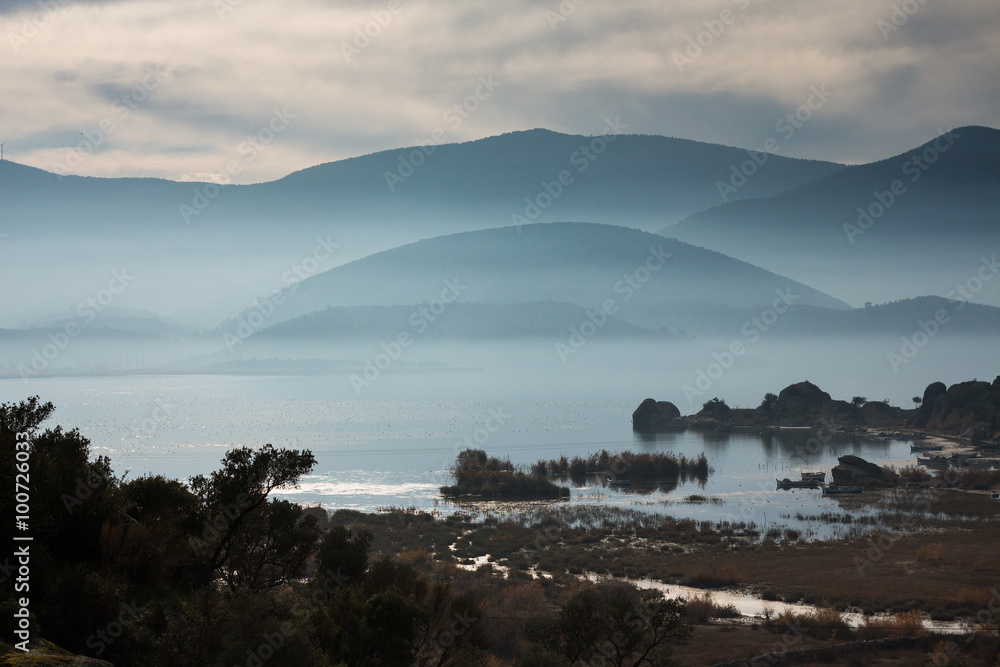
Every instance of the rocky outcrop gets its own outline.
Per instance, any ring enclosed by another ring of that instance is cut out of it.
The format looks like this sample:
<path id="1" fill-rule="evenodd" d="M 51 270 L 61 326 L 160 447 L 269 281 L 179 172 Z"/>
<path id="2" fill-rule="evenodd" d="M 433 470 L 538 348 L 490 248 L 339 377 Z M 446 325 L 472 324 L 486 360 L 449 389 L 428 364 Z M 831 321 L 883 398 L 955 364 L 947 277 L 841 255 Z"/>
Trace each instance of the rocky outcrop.
<path id="1" fill-rule="evenodd" d="M 778 401 L 782 411 L 794 415 L 819 414 L 826 405 L 832 401 L 831 396 L 810 382 L 804 381 L 785 387 L 778 395 Z"/>
<path id="2" fill-rule="evenodd" d="M 930 419 L 934 404 L 938 397 L 946 393 L 947 387 L 941 382 L 934 382 L 927 386 L 924 392 L 921 404 L 914 419 L 914 425 L 920 428 L 925 427 Z"/>
<path id="3" fill-rule="evenodd" d="M 0 650 L 0 664 L 9 665 L 13 667 L 21 665 L 36 667 L 115 667 L 112 663 L 100 659 L 77 655 L 71 653 L 44 639 L 37 639 L 30 642 L 28 646 L 29 652 L 14 651 L 4 656 Z"/>
<path id="4" fill-rule="evenodd" d="M 683 426 L 679 409 L 673 404 L 667 401 L 657 401 L 651 398 L 646 398 L 632 414 L 633 431 L 648 433 L 667 432 Z"/>
<path id="5" fill-rule="evenodd" d="M 1000 428 L 1000 376 L 991 383 L 975 380 L 956 384 L 944 389 L 944 384 L 937 382 L 928 386 L 924 393 L 923 401 L 914 419 L 914 425 L 937 431 L 957 434 L 973 443 L 977 443 L 996 438 Z"/>
<path id="6" fill-rule="evenodd" d="M 838 486 L 883 486 L 891 484 L 892 480 L 885 469 L 875 464 L 853 455 L 846 455 L 838 458 L 838 465 L 833 468 L 832 473 L 834 484 Z"/>
<path id="7" fill-rule="evenodd" d="M 704 404 L 702 409 L 697 413 L 697 417 L 705 419 L 712 419 L 721 422 L 728 422 L 733 420 L 733 411 L 722 399 L 714 398 Z"/>

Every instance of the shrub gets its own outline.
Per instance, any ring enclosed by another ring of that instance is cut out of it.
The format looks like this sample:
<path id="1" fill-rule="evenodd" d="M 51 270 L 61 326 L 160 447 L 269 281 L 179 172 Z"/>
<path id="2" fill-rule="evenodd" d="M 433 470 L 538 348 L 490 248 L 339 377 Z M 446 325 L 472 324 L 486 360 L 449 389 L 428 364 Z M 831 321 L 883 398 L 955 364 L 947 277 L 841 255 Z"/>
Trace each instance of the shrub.
<path id="1" fill-rule="evenodd" d="M 506 500 L 552 499 L 569 496 L 569 490 L 553 483 L 544 477 L 537 475 L 530 475 L 515 470 L 510 461 L 487 456 L 483 450 L 465 450 L 458 455 L 456 464 L 452 470 L 457 484 L 450 486 L 441 486 L 440 491 L 446 497 L 473 496 L 489 500 L 501 499 Z"/>
<path id="2" fill-rule="evenodd" d="M 721 566 L 714 563 L 707 566 L 703 566 L 686 576 L 684 580 L 685 585 L 702 588 L 718 588 L 736 585 L 743 582 L 745 577 L 729 564 Z"/>
<path id="3" fill-rule="evenodd" d="M 922 636 L 926 635 L 923 625 L 924 616 L 922 612 L 916 610 L 908 612 L 901 612 L 892 617 L 866 617 L 861 630 L 863 635 L 867 638 Z"/>

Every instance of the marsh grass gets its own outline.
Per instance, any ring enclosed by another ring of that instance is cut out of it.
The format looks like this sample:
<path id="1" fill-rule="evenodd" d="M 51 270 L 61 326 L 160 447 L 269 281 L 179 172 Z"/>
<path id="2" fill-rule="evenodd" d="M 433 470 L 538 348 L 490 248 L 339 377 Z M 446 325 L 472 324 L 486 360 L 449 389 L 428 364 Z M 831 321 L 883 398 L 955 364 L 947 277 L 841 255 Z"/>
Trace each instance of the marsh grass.
<path id="1" fill-rule="evenodd" d="M 803 634 L 818 639 L 839 639 L 848 640 L 854 637 L 854 631 L 844 619 L 841 613 L 832 607 L 822 606 L 813 612 L 802 614 L 787 612 L 771 618 L 765 621 L 765 625 L 771 632 L 783 632 L 789 628 L 800 628 Z"/>
<path id="2" fill-rule="evenodd" d="M 670 489 L 681 483 L 692 481 L 705 484 L 711 471 L 704 454 L 691 458 L 665 453 L 635 453 L 628 451 L 613 454 L 604 449 L 587 457 L 561 458 L 538 462 L 531 467 L 532 473 L 552 477 L 567 477 L 575 483 L 583 483 L 589 475 L 602 475 L 618 480 L 647 483 L 667 483 Z"/>
<path id="3" fill-rule="evenodd" d="M 569 490 L 557 485 L 538 474 L 527 474 L 514 468 L 510 460 L 487 456 L 486 451 L 469 449 L 459 453 L 456 463 L 451 472 L 457 482 L 453 485 L 440 487 L 441 494 L 448 498 L 471 497 L 487 500 L 512 500 L 569 498 Z"/>
<path id="4" fill-rule="evenodd" d="M 720 565 L 713 562 L 695 569 L 684 578 L 684 585 L 700 588 L 723 588 L 738 585 L 745 581 L 744 575 L 737 570 L 735 566 L 730 564 Z"/>
<path id="5" fill-rule="evenodd" d="M 972 490 L 988 490 L 1000 485 L 1000 470 L 972 469 L 961 470 L 957 469 L 944 469 L 938 470 L 935 477 L 936 481 L 946 484 L 952 488 Z"/>
<path id="6" fill-rule="evenodd" d="M 712 619 L 729 618 L 739 618 L 741 615 L 739 610 L 732 604 L 724 605 L 720 605 L 712 601 L 707 593 L 702 595 L 685 601 L 685 612 L 688 619 L 691 623 L 705 623 Z"/>
<path id="7" fill-rule="evenodd" d="M 721 505 L 725 503 L 721 498 L 715 497 L 709 497 L 699 494 L 691 494 L 683 499 L 681 502 L 688 504 L 704 504 Z"/>
<path id="8" fill-rule="evenodd" d="M 858 632 L 862 639 L 873 639 L 885 637 L 923 636 L 927 634 L 923 625 L 924 613 L 918 610 L 901 612 L 889 617 L 866 617 Z"/>

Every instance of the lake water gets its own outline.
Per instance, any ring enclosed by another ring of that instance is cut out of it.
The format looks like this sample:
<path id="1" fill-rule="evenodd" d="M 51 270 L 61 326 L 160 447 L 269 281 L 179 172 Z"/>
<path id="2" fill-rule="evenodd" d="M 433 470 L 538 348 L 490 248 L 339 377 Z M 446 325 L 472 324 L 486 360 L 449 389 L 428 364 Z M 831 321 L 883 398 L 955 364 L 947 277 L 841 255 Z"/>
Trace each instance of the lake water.
<path id="1" fill-rule="evenodd" d="M 812 452 L 803 446 L 813 433 L 792 431 L 773 434 L 708 435 L 690 431 L 648 438 L 631 432 L 631 413 L 644 396 L 627 401 L 517 399 L 499 392 L 483 401 L 433 396 L 421 401 L 396 399 L 420 394 L 419 384 L 364 401 L 353 395 L 343 377 L 138 376 L 134 377 L 36 379 L 26 391 L 20 380 L 0 381 L 0 401 L 15 401 L 35 393 L 57 405 L 52 423 L 79 430 L 92 441 L 93 454 L 110 456 L 114 470 L 133 478 L 151 472 L 181 479 L 215 470 L 228 447 L 265 445 L 311 449 L 319 463 L 298 489 L 283 491 L 282 496 L 298 502 L 369 511 L 387 507 L 407 507 L 450 513 L 457 506 L 440 498 L 438 487 L 450 481 L 447 470 L 460 450 L 472 446 L 525 466 L 536 461 L 601 451 L 671 452 L 693 458 L 704 452 L 713 470 L 706 485 L 688 482 L 669 492 L 635 493 L 609 489 L 596 482 L 572 489 L 570 503 L 595 503 L 704 520 L 732 520 L 805 527 L 795 516 L 844 512 L 840 500 L 822 497 L 819 490 L 775 491 L 775 477 L 798 479 L 801 470 L 829 470 L 844 453 L 898 465 L 915 462 L 906 441 L 835 440 Z M 707 504 L 684 502 L 692 493 L 715 499 Z M 812 526 L 821 535 L 835 529 Z"/>

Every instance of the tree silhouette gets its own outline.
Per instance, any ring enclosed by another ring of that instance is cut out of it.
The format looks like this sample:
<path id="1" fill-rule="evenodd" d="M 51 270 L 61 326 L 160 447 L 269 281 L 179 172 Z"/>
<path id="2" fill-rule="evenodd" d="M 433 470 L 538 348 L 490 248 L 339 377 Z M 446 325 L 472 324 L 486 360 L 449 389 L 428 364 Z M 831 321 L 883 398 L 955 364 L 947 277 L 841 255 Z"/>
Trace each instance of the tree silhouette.
<path id="1" fill-rule="evenodd" d="M 271 522 L 263 520 L 251 519 L 267 502 L 269 494 L 276 489 L 288 486 L 297 486 L 299 479 L 314 467 L 316 460 L 309 450 L 277 450 L 270 443 L 259 450 L 243 447 L 230 450 L 223 459 L 223 467 L 206 478 L 200 475 L 191 479 L 190 487 L 201 501 L 209 517 L 200 547 L 210 552 L 207 563 L 210 570 L 226 575 L 246 555 L 240 551 L 275 538 Z M 308 539 L 309 530 L 299 535 L 300 539 Z M 285 543 L 284 548 L 297 549 L 293 543 Z M 231 586 L 238 580 L 227 579 Z"/>

